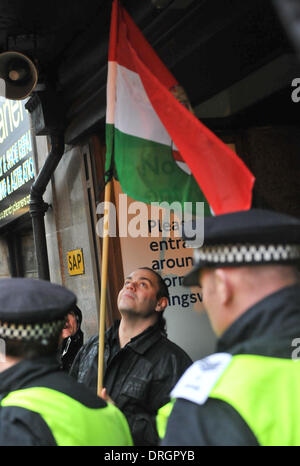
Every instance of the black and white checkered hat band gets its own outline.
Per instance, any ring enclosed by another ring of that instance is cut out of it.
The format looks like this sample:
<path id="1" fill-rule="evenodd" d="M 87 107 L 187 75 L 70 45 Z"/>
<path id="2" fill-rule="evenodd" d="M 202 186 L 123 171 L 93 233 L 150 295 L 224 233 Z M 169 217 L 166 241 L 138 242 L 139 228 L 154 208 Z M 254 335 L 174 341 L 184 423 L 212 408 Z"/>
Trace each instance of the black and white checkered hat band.
<path id="1" fill-rule="evenodd" d="M 265 263 L 290 263 L 300 261 L 300 245 L 286 245 L 242 244 L 236 244 L 232 245 L 228 244 L 227 245 L 207 246 L 194 250 L 194 257 L 196 264 L 200 262 L 213 265 L 217 264 L 220 265 L 256 264 Z"/>
<path id="2" fill-rule="evenodd" d="M 48 340 L 59 333 L 62 329 L 65 323 L 65 319 L 51 322 L 26 324 L 21 323 L 17 324 L 16 323 L 0 322 L 0 337 L 4 339 L 16 340 L 23 341 L 43 341 Z"/>

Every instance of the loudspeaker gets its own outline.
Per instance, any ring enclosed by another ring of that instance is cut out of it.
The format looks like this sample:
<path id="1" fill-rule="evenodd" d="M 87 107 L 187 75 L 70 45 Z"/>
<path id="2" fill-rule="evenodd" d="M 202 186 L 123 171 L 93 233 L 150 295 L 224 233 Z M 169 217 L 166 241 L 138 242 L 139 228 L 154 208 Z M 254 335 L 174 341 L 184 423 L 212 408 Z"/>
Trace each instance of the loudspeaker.
<path id="1" fill-rule="evenodd" d="M 36 86 L 38 78 L 38 73 L 36 67 L 30 59 L 22 53 L 13 51 L 8 51 L 0 54 L 0 95 L 1 95 L 8 99 L 17 100 L 23 99 L 29 95 Z"/>

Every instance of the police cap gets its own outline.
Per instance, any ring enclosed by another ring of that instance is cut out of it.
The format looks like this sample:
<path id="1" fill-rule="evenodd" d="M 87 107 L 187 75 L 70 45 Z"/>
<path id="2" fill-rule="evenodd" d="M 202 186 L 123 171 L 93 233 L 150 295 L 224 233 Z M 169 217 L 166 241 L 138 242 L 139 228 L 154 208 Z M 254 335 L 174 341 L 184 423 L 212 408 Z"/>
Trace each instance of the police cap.
<path id="1" fill-rule="evenodd" d="M 59 285 L 42 280 L 27 278 L 2 278 L 0 281 L 0 337 L 6 339 L 26 340 L 26 341 L 43 339 L 47 340 L 57 333 L 63 326 L 66 316 L 69 311 L 76 303 L 76 296 L 70 291 Z"/>
<path id="2" fill-rule="evenodd" d="M 194 269 L 184 277 L 183 284 L 187 286 L 198 285 L 198 271 L 203 268 L 232 267 L 250 265 L 277 264 L 300 264 L 300 220 L 291 216 L 273 211 L 261 209 L 251 209 L 247 211 L 242 211 L 211 217 L 205 217 L 204 222 L 204 242 L 202 246 L 194 244 Z M 194 223 L 185 226 L 183 238 L 188 242 L 194 227 Z"/>

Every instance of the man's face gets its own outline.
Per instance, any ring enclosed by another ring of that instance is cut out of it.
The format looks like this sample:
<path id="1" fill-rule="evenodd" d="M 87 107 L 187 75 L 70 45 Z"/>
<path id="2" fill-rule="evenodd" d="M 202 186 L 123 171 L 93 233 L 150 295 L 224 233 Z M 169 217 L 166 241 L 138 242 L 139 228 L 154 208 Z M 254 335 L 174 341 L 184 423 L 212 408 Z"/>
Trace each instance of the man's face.
<path id="1" fill-rule="evenodd" d="M 75 315 L 73 312 L 71 312 L 67 315 L 67 319 L 64 327 L 62 333 L 62 338 L 64 339 L 69 337 L 70 336 L 74 336 L 77 330 L 77 323 Z"/>
<path id="2" fill-rule="evenodd" d="M 124 286 L 119 293 L 118 298 L 118 308 L 121 314 L 124 313 L 129 313 L 143 317 L 148 317 L 154 313 L 157 305 L 157 294 L 159 289 L 157 277 L 151 271 L 143 269 L 138 269 L 130 274 L 125 280 Z"/>
<path id="3" fill-rule="evenodd" d="M 222 313 L 220 310 L 220 302 L 214 269 L 204 269 L 199 272 L 199 285 L 202 290 L 202 300 L 204 308 L 208 316 L 212 327 L 216 335 L 219 336 L 223 327 L 222 317 Z"/>

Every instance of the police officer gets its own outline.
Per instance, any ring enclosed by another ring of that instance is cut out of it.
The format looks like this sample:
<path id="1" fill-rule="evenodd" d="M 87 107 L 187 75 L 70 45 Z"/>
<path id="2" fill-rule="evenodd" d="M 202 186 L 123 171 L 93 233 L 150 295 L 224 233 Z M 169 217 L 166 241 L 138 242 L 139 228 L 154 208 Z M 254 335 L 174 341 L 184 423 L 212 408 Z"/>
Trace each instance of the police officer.
<path id="1" fill-rule="evenodd" d="M 75 305 L 76 298 L 73 293 L 61 286 L 45 281 L 26 278 L 0 279 L 0 346 L 2 351 L 0 361 L 0 445 L 28 445 L 49 446 L 58 445 L 77 446 L 99 445 L 124 446 L 133 445 L 127 422 L 123 414 L 114 406 L 97 397 L 59 368 L 57 357 L 58 342 L 69 310 Z"/>
<path id="2" fill-rule="evenodd" d="M 163 407 L 168 419 L 166 434 L 160 422 L 160 434 L 165 437 L 160 444 L 166 445 L 300 445 L 300 408 L 299 397 L 300 375 L 300 302 L 299 268 L 300 260 L 300 220 L 286 215 L 266 210 L 252 209 L 247 211 L 233 213 L 205 219 L 204 232 L 204 246 L 194 249 L 195 267 L 185 278 L 185 286 L 199 285 L 202 289 L 204 305 L 215 333 L 218 337 L 216 353 L 193 364 L 185 373 L 172 391 L 173 405 Z"/>
<path id="3" fill-rule="evenodd" d="M 59 358 L 62 369 L 69 372 L 76 355 L 82 346 L 83 345 L 84 337 L 83 331 L 81 330 L 82 316 L 82 312 L 76 304 L 69 312 L 67 316 L 66 322 L 61 335 L 62 340 L 60 344 L 59 353 L 60 351 Z"/>

